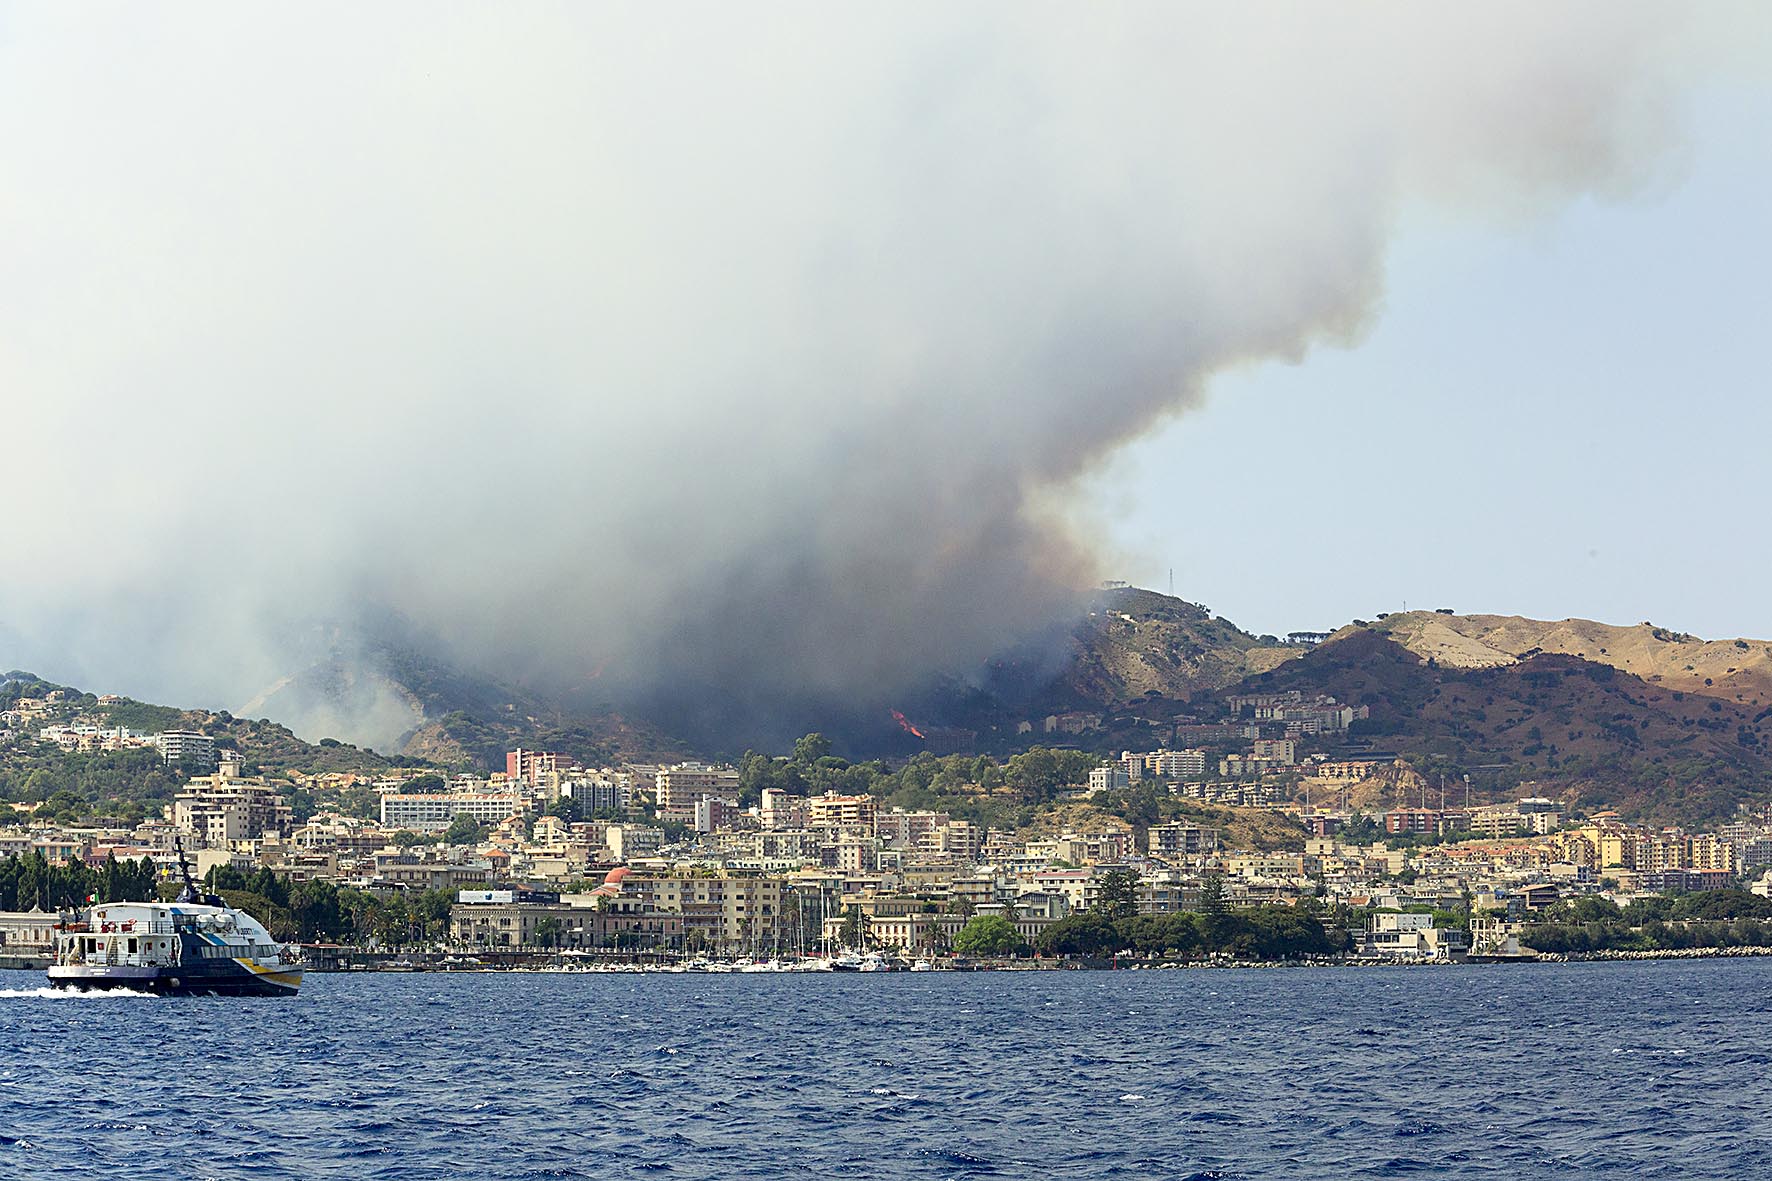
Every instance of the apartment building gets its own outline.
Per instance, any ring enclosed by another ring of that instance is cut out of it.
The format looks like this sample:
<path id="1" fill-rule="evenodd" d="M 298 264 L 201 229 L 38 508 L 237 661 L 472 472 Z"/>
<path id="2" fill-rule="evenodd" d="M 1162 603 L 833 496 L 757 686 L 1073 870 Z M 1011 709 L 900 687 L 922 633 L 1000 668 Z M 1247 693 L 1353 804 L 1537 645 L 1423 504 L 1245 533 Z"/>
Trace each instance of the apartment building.
<path id="1" fill-rule="evenodd" d="M 1561 804 L 1541 797 L 1526 797 L 1515 803 L 1473 808 L 1470 813 L 1470 830 L 1475 836 L 1491 838 L 1525 834 L 1547 834 L 1557 830 L 1562 820 Z"/>
<path id="2" fill-rule="evenodd" d="M 803 799 L 772 787 L 761 792 L 759 813 L 762 827 L 767 830 L 790 830 L 804 828 L 808 822 L 806 804 Z"/>
<path id="3" fill-rule="evenodd" d="M 416 891 L 457 890 L 481 886 L 490 881 L 493 873 L 491 861 L 481 859 L 455 862 L 403 851 L 399 853 L 378 853 L 374 858 L 374 877 L 380 884 L 395 885 Z"/>
<path id="4" fill-rule="evenodd" d="M 616 861 L 626 861 L 657 853 L 663 843 L 664 833 L 662 829 L 643 825 L 618 824 L 609 826 L 605 833 L 605 843 Z"/>
<path id="5" fill-rule="evenodd" d="M 292 808 L 276 788 L 261 777 L 239 778 L 232 773 L 237 764 L 229 761 L 216 775 L 194 778 L 175 795 L 173 803 L 162 811 L 175 828 L 214 847 L 231 841 L 257 839 L 266 835 L 288 836 L 293 828 Z"/>
<path id="6" fill-rule="evenodd" d="M 908 811 L 896 808 L 877 816 L 875 832 L 891 847 L 903 849 L 921 848 L 926 837 L 937 829 L 948 824 L 952 818 L 946 813 L 927 811 Z"/>
<path id="7" fill-rule="evenodd" d="M 921 834 L 916 847 L 923 854 L 945 854 L 967 864 L 976 863 L 982 854 L 985 833 L 980 826 L 968 820 L 949 820 Z"/>
<path id="8" fill-rule="evenodd" d="M 1175 821 L 1151 826 L 1147 831 L 1147 852 L 1154 857 L 1186 856 L 1201 855 L 1215 851 L 1218 846 L 1218 834 L 1216 830 L 1187 822 Z"/>
<path id="9" fill-rule="evenodd" d="M 154 735 L 153 744 L 167 765 L 188 762 L 195 765 L 214 766 L 216 761 L 216 744 L 212 737 L 191 731 L 175 730 Z"/>
<path id="10" fill-rule="evenodd" d="M 390 831 L 407 830 L 418 833 L 445 831 L 457 815 L 466 815 L 482 825 L 498 825 L 527 810 L 530 801 L 524 796 L 509 792 L 447 792 L 449 793 L 383 794 L 380 803 L 382 827 Z"/>
<path id="11" fill-rule="evenodd" d="M 1208 756 L 1204 750 L 1196 749 L 1162 750 L 1146 756 L 1146 766 L 1156 777 L 1172 780 L 1196 780 L 1204 778 L 1207 772 Z"/>
<path id="12" fill-rule="evenodd" d="M 739 792 L 739 774 L 736 769 L 718 767 L 705 763 L 687 762 L 658 769 L 654 777 L 659 815 L 689 823 L 693 822 L 696 803 L 707 798 L 737 799 Z"/>
<path id="13" fill-rule="evenodd" d="M 808 827 L 820 829 L 860 829 L 872 834 L 876 829 L 878 813 L 878 801 L 870 795 L 841 795 L 829 791 L 825 795 L 811 798 L 807 801 Z"/>
<path id="14" fill-rule="evenodd" d="M 560 785 L 560 795 L 573 799 L 579 806 L 581 815 L 607 810 L 625 810 L 631 801 L 631 786 L 620 777 L 611 775 L 574 773 L 564 778 Z"/>
<path id="15" fill-rule="evenodd" d="M 787 937 L 790 924 L 783 916 L 784 883 L 777 878 L 712 875 L 652 875 L 631 871 L 613 871 L 606 883 L 618 887 L 612 898 L 655 911 L 679 915 L 684 939 L 711 947 L 771 949 Z"/>

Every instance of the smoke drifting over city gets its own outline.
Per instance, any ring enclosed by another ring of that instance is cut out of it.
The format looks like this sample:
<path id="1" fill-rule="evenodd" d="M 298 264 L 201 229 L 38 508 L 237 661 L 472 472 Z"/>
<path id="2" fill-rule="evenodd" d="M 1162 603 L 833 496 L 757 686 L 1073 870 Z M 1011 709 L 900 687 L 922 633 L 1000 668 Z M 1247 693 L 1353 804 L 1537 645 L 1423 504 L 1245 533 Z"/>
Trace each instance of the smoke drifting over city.
<path id="1" fill-rule="evenodd" d="M 1715 40 L 1676 7 L 1556 6 L 963 6 L 336 8 L 329 13 L 189 7 L 91 14 L 45 5 L 0 19 L 0 377 L 8 499 L 0 564 L 0 665 L 149 698 L 240 709 L 362 620 L 392 613 L 461 665 L 549 691 L 620 700 L 876 702 L 1062 625 L 1113 558 L 1094 551 L 1066 493 L 1118 447 L 1198 401 L 1215 372 L 1357 340 L 1381 310 L 1386 247 L 1399 214 L 1419 201 L 1458 214 L 1523 221 L 1578 197 L 1630 198 L 1677 173 L 1685 80 Z M 294 722 L 385 742 L 400 713 Z"/>

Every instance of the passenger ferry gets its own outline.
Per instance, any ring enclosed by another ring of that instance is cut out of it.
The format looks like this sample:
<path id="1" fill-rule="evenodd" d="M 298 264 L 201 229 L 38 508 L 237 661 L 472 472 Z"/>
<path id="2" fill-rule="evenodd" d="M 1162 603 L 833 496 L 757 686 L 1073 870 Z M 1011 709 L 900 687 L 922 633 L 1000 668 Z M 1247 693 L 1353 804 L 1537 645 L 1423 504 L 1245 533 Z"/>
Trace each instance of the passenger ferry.
<path id="1" fill-rule="evenodd" d="M 294 996 L 300 985 L 304 968 L 284 959 L 284 949 L 252 915 L 226 905 L 218 895 L 199 895 L 181 855 L 182 891 L 173 903 L 107 903 L 92 907 L 84 918 L 58 924 L 54 961 L 47 971 L 50 986 L 67 989 L 126 989 L 165 995 L 221 995 Z"/>

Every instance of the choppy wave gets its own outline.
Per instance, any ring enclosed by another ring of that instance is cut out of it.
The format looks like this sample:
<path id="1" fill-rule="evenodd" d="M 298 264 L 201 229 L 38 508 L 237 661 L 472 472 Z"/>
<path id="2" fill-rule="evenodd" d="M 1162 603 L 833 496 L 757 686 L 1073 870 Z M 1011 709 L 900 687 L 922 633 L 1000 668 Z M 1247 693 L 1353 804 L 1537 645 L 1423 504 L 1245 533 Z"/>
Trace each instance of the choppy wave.
<path id="1" fill-rule="evenodd" d="M 32 1003 L 129 995 L 0 989 L 0 1177 L 74 1175 L 100 1160 L 130 1160 L 131 1181 L 173 1181 L 201 1159 L 206 1175 L 440 1181 L 466 1176 L 558 1178 L 648 1175 L 683 1181 L 776 1178 L 892 1179 L 1173 1177 L 1330 1179 L 1416 1175 L 1691 1177 L 1772 1177 L 1764 1081 L 1772 1062 L 1760 1032 L 1772 1026 L 1772 961 L 1714 961 L 1396 971 L 648 977 L 613 975 L 312 975 L 294 1000 L 159 999 L 152 1005 L 76 1006 Z"/>

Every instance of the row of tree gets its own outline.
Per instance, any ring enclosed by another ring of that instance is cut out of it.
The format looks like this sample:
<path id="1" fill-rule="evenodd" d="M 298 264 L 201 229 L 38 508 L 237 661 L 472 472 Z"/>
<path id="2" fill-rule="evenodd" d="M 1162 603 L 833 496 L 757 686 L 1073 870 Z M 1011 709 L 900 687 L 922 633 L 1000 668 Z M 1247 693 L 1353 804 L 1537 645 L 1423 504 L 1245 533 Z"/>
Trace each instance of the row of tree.
<path id="1" fill-rule="evenodd" d="M 1219 955 L 1251 960 L 1281 960 L 1343 953 L 1352 947 L 1352 937 L 1343 926 L 1325 924 L 1314 898 L 1291 906 L 1267 905 L 1232 909 L 1225 904 L 1221 877 L 1208 876 L 1197 911 L 1138 914 L 1137 877 L 1128 870 L 1115 868 L 1102 876 L 1093 908 L 1073 914 L 1044 927 L 1030 947 L 1008 918 L 994 914 L 972 918 L 954 939 L 956 954 L 992 957 L 1033 953 L 1096 958 L 1126 953 L 1157 957 L 1200 958 Z"/>
<path id="2" fill-rule="evenodd" d="M 1772 900 L 1738 888 L 1638 898 L 1621 907 L 1604 898 L 1590 896 L 1561 901 L 1548 909 L 1521 932 L 1521 943 L 1541 952 L 1566 953 L 1772 946 Z"/>
<path id="3" fill-rule="evenodd" d="M 263 867 L 250 873 L 218 865 L 203 879 L 207 889 L 262 921 L 277 939 L 310 942 L 365 942 L 372 939 L 391 947 L 418 946 L 445 937 L 454 893 L 447 890 L 380 896 L 315 879 L 298 883 Z M 0 911 L 79 909 L 89 903 L 165 900 L 176 894 L 178 883 L 162 880 L 152 859 L 118 861 L 112 857 L 96 869 L 81 862 L 53 864 L 39 851 L 0 859 Z"/>
<path id="4" fill-rule="evenodd" d="M 999 957 L 1030 954 L 1103 958 L 1125 953 L 1149 957 L 1203 958 L 1223 954 L 1237 959 L 1275 961 L 1344 953 L 1353 946 L 1347 930 L 1327 927 L 1316 914 L 1293 906 L 1266 905 L 1207 914 L 1187 911 L 1113 919 L 1097 911 L 1079 912 L 1049 925 L 1029 947 L 1010 920 L 998 915 L 976 916 L 954 937 L 954 952 L 972 957 Z"/>
<path id="5" fill-rule="evenodd" d="M 1352 947 L 1352 938 L 1346 930 L 1326 926 L 1317 914 L 1297 906 L 1264 905 L 1209 913 L 1187 911 L 1113 918 L 1094 911 L 1076 914 L 1056 922 L 1041 932 L 1034 946 L 1042 954 L 1099 957 L 1127 951 L 1142 956 L 1197 958 L 1224 955 L 1243 960 L 1283 960 L 1343 953 Z"/>
<path id="6" fill-rule="evenodd" d="M 87 902 L 148 901 L 156 897 L 157 871 L 152 861 L 145 857 L 137 861 L 117 861 L 113 856 L 97 869 L 80 862 L 52 864 L 40 849 L 28 854 L 10 856 L 0 861 L 0 910 L 21 911 L 39 908 L 47 911 L 84 906 Z"/>
<path id="7" fill-rule="evenodd" d="M 1638 951 L 1740 947 L 1772 947 L 1772 921 L 1746 918 L 1731 920 L 1672 922 L 1653 920 L 1638 928 L 1619 923 L 1540 923 L 1522 928 L 1520 942 L 1536 951 L 1550 953 L 1576 953 L 1602 951 Z"/>
<path id="8" fill-rule="evenodd" d="M 364 943 L 372 940 L 392 948 L 421 946 L 445 938 L 455 893 L 449 890 L 379 895 L 317 879 L 294 883 L 266 868 L 249 873 L 218 865 L 205 878 L 206 885 L 231 904 L 257 916 L 278 939 L 306 942 Z"/>

